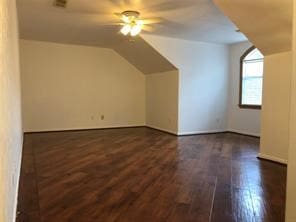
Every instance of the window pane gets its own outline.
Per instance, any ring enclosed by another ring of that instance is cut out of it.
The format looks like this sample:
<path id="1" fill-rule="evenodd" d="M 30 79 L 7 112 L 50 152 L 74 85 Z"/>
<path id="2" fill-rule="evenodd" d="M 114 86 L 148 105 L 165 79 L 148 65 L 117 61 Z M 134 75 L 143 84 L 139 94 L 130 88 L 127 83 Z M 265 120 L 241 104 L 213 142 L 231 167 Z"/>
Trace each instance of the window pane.
<path id="1" fill-rule="evenodd" d="M 261 52 L 257 49 L 255 49 L 249 53 L 245 58 L 244 60 L 246 61 L 247 60 L 261 59 L 265 58 L 264 57 Z"/>
<path id="2" fill-rule="evenodd" d="M 262 103 L 262 94 L 263 74 L 263 60 L 258 60 L 248 61 L 244 61 L 243 64 L 243 72 L 242 93 L 242 104 L 245 105 L 261 105 Z"/>
<path id="3" fill-rule="evenodd" d="M 261 105 L 262 101 L 262 83 L 263 81 L 262 77 L 245 77 L 243 80 L 242 102 L 243 105 Z"/>
<path id="4" fill-rule="evenodd" d="M 263 75 L 263 60 L 256 60 L 254 61 L 246 61 L 242 64 L 244 64 L 243 73 L 243 77 L 252 77 L 257 76 L 262 77 Z"/>

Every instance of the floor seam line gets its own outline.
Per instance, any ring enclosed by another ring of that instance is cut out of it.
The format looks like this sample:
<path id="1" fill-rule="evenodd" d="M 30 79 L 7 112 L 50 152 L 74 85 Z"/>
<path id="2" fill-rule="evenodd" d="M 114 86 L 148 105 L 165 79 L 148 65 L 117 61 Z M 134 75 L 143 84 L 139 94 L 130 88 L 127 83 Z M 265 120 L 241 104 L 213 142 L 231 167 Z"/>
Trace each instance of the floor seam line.
<path id="1" fill-rule="evenodd" d="M 212 216 L 214 205 L 216 193 L 218 178 L 217 176 L 216 176 L 214 189 L 212 201 L 211 202 L 211 206 L 209 218 L 209 222 L 211 222 L 212 218 Z"/>

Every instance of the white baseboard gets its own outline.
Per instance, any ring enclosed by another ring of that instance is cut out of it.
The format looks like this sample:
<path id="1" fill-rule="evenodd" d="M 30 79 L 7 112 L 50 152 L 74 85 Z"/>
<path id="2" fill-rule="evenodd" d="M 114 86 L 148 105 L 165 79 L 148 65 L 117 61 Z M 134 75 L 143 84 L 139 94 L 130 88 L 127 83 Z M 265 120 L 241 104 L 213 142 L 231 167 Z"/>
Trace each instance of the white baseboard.
<path id="1" fill-rule="evenodd" d="M 183 132 L 178 133 L 179 136 L 194 135 L 203 134 L 220 133 L 225 133 L 230 132 L 231 134 L 231 132 L 240 134 L 250 136 L 260 137 L 260 134 L 258 134 L 250 132 L 243 131 L 231 129 L 225 129 L 221 130 L 223 129 L 218 129 L 216 130 L 200 131 Z"/>
<path id="2" fill-rule="evenodd" d="M 288 161 L 287 160 L 276 157 L 270 155 L 259 153 L 258 156 L 258 158 L 260 158 L 268 160 L 275 162 L 276 162 L 287 165 L 288 163 Z"/>
<path id="3" fill-rule="evenodd" d="M 208 134 L 221 133 L 225 133 L 228 131 L 224 130 L 210 130 L 208 131 L 194 131 L 184 132 L 180 132 L 176 135 L 180 136 L 193 135 L 204 134 Z"/>
<path id="4" fill-rule="evenodd" d="M 206 134 L 219 133 L 223 133 L 227 131 L 223 130 L 216 130 L 202 131 L 198 131 L 182 132 L 178 132 L 171 130 L 155 126 L 151 125 L 146 125 L 147 127 L 162 131 L 167 132 L 171 134 L 173 134 L 177 136 L 186 136 L 191 135 Z"/>
<path id="5" fill-rule="evenodd" d="M 119 126 L 109 126 L 91 127 L 71 128 L 59 128 L 47 129 L 29 130 L 25 130 L 24 134 L 25 133 L 30 133 L 49 132 L 70 131 L 88 130 L 105 129 L 127 128 L 138 127 L 149 127 L 158 130 L 166 132 L 173 134 L 177 136 L 184 136 L 193 135 L 206 134 L 223 133 L 230 132 L 253 136 L 260 137 L 260 134 L 253 133 L 249 132 L 232 129 L 225 129 L 227 130 L 221 129 L 212 130 L 200 131 L 196 131 L 178 132 L 173 130 L 155 126 L 153 125 L 121 125 Z"/>
<path id="6" fill-rule="evenodd" d="M 145 125 L 148 127 L 158 130 L 163 131 L 179 136 L 187 136 L 194 135 L 207 134 L 224 133 L 231 132 L 240 134 L 248 136 L 251 136 L 260 137 L 260 134 L 258 134 L 242 131 L 230 129 L 220 129 L 212 130 L 200 131 L 196 131 L 178 132 L 170 130 L 155 126 L 151 125 Z"/>
<path id="7" fill-rule="evenodd" d="M 158 130 L 163 131 L 168 133 L 173 134 L 177 136 L 179 134 L 177 132 L 172 130 L 159 127 L 151 125 L 146 125 L 146 127 Z"/>
<path id="8" fill-rule="evenodd" d="M 47 129 L 29 130 L 25 130 L 24 133 L 34 133 L 47 132 L 51 132 L 68 131 L 91 130 L 109 129 L 126 128 L 141 127 L 145 127 L 145 125 L 121 125 L 117 126 L 105 126 L 95 127 L 91 127 L 69 128 L 59 128 Z"/>
<path id="9" fill-rule="evenodd" d="M 253 136 L 258 137 L 260 137 L 260 134 L 251 132 L 244 131 L 233 129 L 227 129 L 226 131 L 240 134 Z"/>

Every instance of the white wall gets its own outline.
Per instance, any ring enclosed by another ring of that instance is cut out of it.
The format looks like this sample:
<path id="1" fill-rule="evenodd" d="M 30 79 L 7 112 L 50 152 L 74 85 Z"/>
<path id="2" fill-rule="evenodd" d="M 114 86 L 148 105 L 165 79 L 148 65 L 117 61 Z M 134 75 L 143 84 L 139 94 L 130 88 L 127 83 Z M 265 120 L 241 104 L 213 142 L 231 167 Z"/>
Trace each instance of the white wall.
<path id="1" fill-rule="evenodd" d="M 274 54 L 265 57 L 264 61 L 263 102 L 262 111 L 261 130 L 260 157 L 266 158 L 285 163 L 287 162 L 289 141 L 289 125 L 290 103 L 290 90 L 292 67 L 292 52 L 286 52 L 284 53 Z"/>
<path id="2" fill-rule="evenodd" d="M 229 55 L 228 47 L 224 45 L 188 41 L 151 35 L 141 35 L 145 40 L 155 48 L 173 64 L 179 69 L 179 120 L 178 133 L 183 134 L 223 131 L 226 130 L 228 82 L 228 64 Z"/>
<path id="3" fill-rule="evenodd" d="M 97 128 L 127 126 L 137 126 L 145 124 L 145 76 L 133 66 L 125 60 L 114 51 L 110 49 L 72 45 L 65 45 L 46 42 L 41 42 L 22 40 L 20 46 L 21 58 L 22 90 L 23 98 L 23 113 L 24 127 L 25 131 L 40 131 Z M 104 120 L 101 120 L 101 115 L 104 115 Z"/>
<path id="4" fill-rule="evenodd" d="M 293 20 L 293 38 L 292 65 L 291 86 L 290 109 L 290 128 L 289 136 L 290 134 L 289 143 L 288 169 L 287 180 L 287 185 L 286 216 L 286 222 L 296 222 L 296 212 L 295 208 L 296 198 L 296 53 L 296 0 L 293 0 L 294 6 L 293 13 L 294 11 Z"/>
<path id="5" fill-rule="evenodd" d="M 223 131 L 228 130 L 255 135 L 259 135 L 260 127 L 260 110 L 240 110 L 237 105 L 239 93 L 239 59 L 243 52 L 249 47 L 250 43 L 237 44 L 230 47 L 230 54 L 227 46 L 200 42 L 194 42 L 149 35 L 143 35 L 145 39 L 180 70 L 178 80 L 175 74 L 161 73 L 145 76 L 112 50 L 92 47 L 68 45 L 21 40 L 21 60 L 23 91 L 24 125 L 25 131 L 39 131 L 126 126 L 145 125 L 145 100 L 147 108 L 147 125 L 182 135 L 183 134 Z M 105 115 L 105 120 L 101 120 L 101 115 Z M 162 101 L 166 101 L 167 106 L 164 106 Z M 145 86 L 145 78 L 149 81 Z M 112 93 L 108 92 L 112 85 Z M 150 94 L 145 98 L 145 92 Z"/>
<path id="6" fill-rule="evenodd" d="M 151 74 L 146 76 L 146 125 L 150 127 L 162 130 L 176 134 L 178 133 L 178 98 L 179 76 L 178 71 L 171 71 L 167 72 L 157 73 Z"/>
<path id="7" fill-rule="evenodd" d="M 19 66 L 18 45 L 17 17 L 15 1 L 7 0 L 0 0 L 0 25 L 1 29 L 0 40 L 0 198 L 0 222 L 11 222 L 15 221 L 19 174 L 20 170 L 22 143 L 21 115 L 20 94 Z"/>
<path id="8" fill-rule="evenodd" d="M 252 45 L 249 41 L 241 43 L 230 45 L 230 50 L 229 71 L 230 75 L 228 97 L 229 97 L 228 104 L 228 124 L 227 129 L 230 131 L 256 136 L 260 136 L 260 119 L 261 111 L 253 109 L 242 109 L 238 107 L 239 101 L 240 75 L 240 58 L 245 52 L 248 48 L 249 49 Z"/>

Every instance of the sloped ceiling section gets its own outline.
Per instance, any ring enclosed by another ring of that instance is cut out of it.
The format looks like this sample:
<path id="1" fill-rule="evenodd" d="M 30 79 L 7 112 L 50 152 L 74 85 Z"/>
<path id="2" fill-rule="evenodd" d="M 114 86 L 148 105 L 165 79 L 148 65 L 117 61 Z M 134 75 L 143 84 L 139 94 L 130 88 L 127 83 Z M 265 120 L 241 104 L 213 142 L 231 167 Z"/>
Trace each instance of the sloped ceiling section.
<path id="1" fill-rule="evenodd" d="M 123 57 L 132 64 L 140 71 L 145 74 L 150 74 L 169 71 L 176 70 L 178 69 L 173 65 L 164 57 L 156 50 L 141 37 L 137 37 L 136 39 L 126 40 L 113 46 L 113 48 L 117 53 Z"/>
<path id="2" fill-rule="evenodd" d="M 134 42 L 130 42 L 129 39 L 118 33 L 120 28 L 118 24 L 120 20 L 115 14 L 127 10 L 136 10 L 141 13 L 141 17 L 150 20 L 153 24 L 143 30 L 143 33 L 150 33 L 157 35 L 190 40 L 195 41 L 201 41 L 228 44 L 247 40 L 243 34 L 235 32 L 236 26 L 213 4 L 212 0 L 120 0 L 67 0 L 66 8 L 54 7 L 54 0 L 17 0 L 20 29 L 20 35 L 22 39 L 45 41 L 69 44 L 76 44 L 112 48 L 145 74 L 168 71 L 176 68 L 171 64 L 154 49 L 141 38 L 137 38 Z"/>
<path id="3" fill-rule="evenodd" d="M 236 25 L 250 40 L 255 46 L 261 50 L 264 55 L 272 54 L 291 50 L 292 44 L 292 20 L 293 0 L 214 0 L 215 4 L 223 11 L 225 15 L 229 17 Z"/>
<path id="4" fill-rule="evenodd" d="M 53 42 L 67 44 L 72 44 L 110 48 L 114 50 L 144 74 L 177 70 L 171 63 L 140 37 L 134 38 L 129 38 L 119 34 L 120 27 L 112 24 L 119 19 L 107 10 L 103 13 L 85 13 L 84 7 L 90 7 L 87 11 L 91 9 L 95 10 L 99 7 L 95 7 L 94 1 L 76 0 L 67 1 L 72 4 L 85 3 L 78 6 L 73 11 L 62 8 L 53 7 L 53 0 L 18 0 L 18 8 L 20 28 L 20 35 L 21 39 Z"/>

